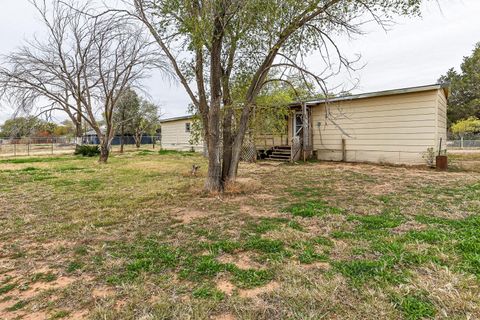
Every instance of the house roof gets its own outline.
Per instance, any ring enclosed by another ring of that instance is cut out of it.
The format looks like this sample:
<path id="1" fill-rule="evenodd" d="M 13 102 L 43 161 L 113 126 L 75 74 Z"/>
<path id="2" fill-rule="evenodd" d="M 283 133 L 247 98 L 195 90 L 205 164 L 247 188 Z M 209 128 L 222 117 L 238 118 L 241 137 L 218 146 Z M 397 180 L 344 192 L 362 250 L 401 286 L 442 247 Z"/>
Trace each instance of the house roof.
<path id="1" fill-rule="evenodd" d="M 323 103 L 331 102 L 346 101 L 376 97 L 378 97 L 394 95 L 410 93 L 429 91 L 433 90 L 444 89 L 446 96 L 448 97 L 449 84 L 433 84 L 431 85 L 419 86 L 389 90 L 373 92 L 359 94 L 349 95 L 334 97 L 326 99 L 324 97 L 323 99 L 309 100 L 304 102 L 308 105 L 315 105 Z M 296 102 L 289 105 L 292 107 L 297 106 L 301 104 L 301 102 Z"/>
<path id="2" fill-rule="evenodd" d="M 442 89 L 445 91 L 445 95 L 448 97 L 450 84 L 432 84 L 421 86 L 411 87 L 396 89 L 380 91 L 349 95 L 334 97 L 326 99 L 319 99 L 304 101 L 309 106 L 330 102 L 348 101 L 353 100 L 369 98 L 411 93 L 429 91 Z M 160 120 L 160 123 L 164 123 L 182 120 L 186 120 L 193 119 L 194 115 L 186 115 L 184 116 L 174 117 Z M 299 106 L 303 102 L 294 102 L 289 106 L 292 107 Z"/>
<path id="3" fill-rule="evenodd" d="M 193 119 L 194 116 L 192 115 L 187 115 L 183 116 L 175 117 L 164 119 L 162 119 L 161 118 L 160 123 L 173 122 L 173 121 L 186 120 Z"/>

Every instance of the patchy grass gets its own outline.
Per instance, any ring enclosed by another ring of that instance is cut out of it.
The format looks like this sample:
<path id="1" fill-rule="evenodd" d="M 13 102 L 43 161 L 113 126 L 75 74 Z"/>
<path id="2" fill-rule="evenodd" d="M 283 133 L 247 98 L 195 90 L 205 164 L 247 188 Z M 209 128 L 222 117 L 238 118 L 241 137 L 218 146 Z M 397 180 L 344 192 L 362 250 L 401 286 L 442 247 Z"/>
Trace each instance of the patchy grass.
<path id="1" fill-rule="evenodd" d="M 321 201 L 305 201 L 307 202 L 296 203 L 291 205 L 284 210 L 290 213 L 295 216 L 305 217 L 309 217 L 320 216 L 328 214 L 338 214 L 342 213 L 342 209 L 330 206 L 328 206 L 325 202 Z"/>
<path id="2" fill-rule="evenodd" d="M 427 299 L 424 294 L 409 294 L 402 297 L 398 297 L 394 299 L 394 303 L 395 302 L 398 309 L 401 310 L 405 318 L 406 319 L 411 320 L 430 319 L 434 317 L 436 313 L 436 310 L 432 302 Z"/>
<path id="3" fill-rule="evenodd" d="M 464 169 L 442 174 L 428 169 L 313 162 L 295 166 L 264 163 L 241 165 L 236 187 L 220 197 L 201 192 L 207 166 L 205 160 L 195 153 L 139 150 L 112 157 L 108 165 L 99 165 L 96 160 L 67 156 L 0 160 L 0 318 L 31 317 L 54 319 L 71 318 L 114 319 L 206 319 L 228 315 L 237 319 L 377 319 L 480 318 L 480 174 Z M 193 163 L 202 166 L 196 178 L 189 174 Z M 454 156 L 452 162 L 463 162 L 463 157 Z"/>

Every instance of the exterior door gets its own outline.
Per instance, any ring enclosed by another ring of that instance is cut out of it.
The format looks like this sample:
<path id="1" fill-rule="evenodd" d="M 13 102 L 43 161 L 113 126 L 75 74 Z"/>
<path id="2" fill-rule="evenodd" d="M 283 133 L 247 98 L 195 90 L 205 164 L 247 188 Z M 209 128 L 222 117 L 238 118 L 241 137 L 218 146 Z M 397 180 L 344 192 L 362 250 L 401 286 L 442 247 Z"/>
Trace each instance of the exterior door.
<path id="1" fill-rule="evenodd" d="M 295 115 L 293 121 L 293 138 L 299 137 L 297 138 L 302 138 L 303 132 L 303 117 L 302 112 L 298 111 L 294 113 L 296 114 Z"/>

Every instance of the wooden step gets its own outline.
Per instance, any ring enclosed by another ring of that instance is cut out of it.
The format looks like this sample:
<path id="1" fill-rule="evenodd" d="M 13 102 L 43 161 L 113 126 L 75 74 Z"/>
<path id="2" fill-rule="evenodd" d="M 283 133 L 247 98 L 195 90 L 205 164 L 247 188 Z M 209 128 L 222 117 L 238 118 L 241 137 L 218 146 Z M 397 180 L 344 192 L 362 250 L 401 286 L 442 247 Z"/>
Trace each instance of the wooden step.
<path id="1" fill-rule="evenodd" d="M 286 155 L 291 155 L 291 150 L 273 150 L 272 154 L 276 154 L 283 155 L 288 154 Z"/>
<path id="2" fill-rule="evenodd" d="M 271 149 L 271 153 L 267 159 L 269 160 L 286 162 L 291 160 L 292 150 L 291 146 L 275 146 Z"/>
<path id="3" fill-rule="evenodd" d="M 273 147 L 273 150 L 287 150 L 291 151 L 291 146 L 277 146 Z"/>

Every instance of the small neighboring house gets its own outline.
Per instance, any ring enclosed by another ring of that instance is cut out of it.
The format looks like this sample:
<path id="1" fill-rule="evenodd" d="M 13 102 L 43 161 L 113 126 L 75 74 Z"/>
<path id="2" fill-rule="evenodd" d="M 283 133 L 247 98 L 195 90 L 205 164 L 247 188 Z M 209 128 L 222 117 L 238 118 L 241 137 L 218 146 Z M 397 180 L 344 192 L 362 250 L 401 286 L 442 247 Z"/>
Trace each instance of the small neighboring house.
<path id="1" fill-rule="evenodd" d="M 193 116 L 181 116 L 183 117 L 178 117 L 166 119 L 160 121 L 161 127 L 161 141 L 162 149 L 168 150 L 187 151 L 193 150 L 196 152 L 204 152 L 204 145 L 202 139 L 196 143 L 192 144 Z"/>
<path id="2" fill-rule="evenodd" d="M 82 137 L 82 143 L 87 144 L 95 145 L 99 145 L 100 141 L 95 130 L 91 129 L 91 130 L 86 131 Z M 142 138 L 141 144 L 156 144 L 159 136 L 155 136 L 143 135 Z M 125 135 L 123 138 L 123 143 L 126 145 L 131 145 L 135 144 L 135 140 L 133 136 L 129 135 Z M 121 136 L 117 134 L 113 138 L 111 144 L 115 146 L 121 145 L 122 140 Z M 104 130 L 103 126 L 100 130 Z"/>
<path id="3" fill-rule="evenodd" d="M 257 151 L 272 160 L 289 161 L 312 157 L 320 160 L 401 164 L 425 164 L 424 155 L 430 147 L 436 152 L 446 150 L 447 128 L 447 119 L 446 115 L 448 92 L 448 86 L 431 85 L 359 94 L 291 104 L 291 115 L 286 119 L 288 130 L 283 137 L 255 137 Z M 166 149 L 203 151 L 203 142 L 193 146 L 189 144 L 192 116 L 186 116 L 162 120 L 162 147 Z"/>

